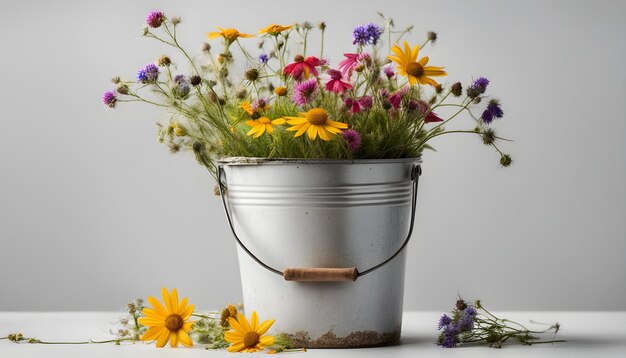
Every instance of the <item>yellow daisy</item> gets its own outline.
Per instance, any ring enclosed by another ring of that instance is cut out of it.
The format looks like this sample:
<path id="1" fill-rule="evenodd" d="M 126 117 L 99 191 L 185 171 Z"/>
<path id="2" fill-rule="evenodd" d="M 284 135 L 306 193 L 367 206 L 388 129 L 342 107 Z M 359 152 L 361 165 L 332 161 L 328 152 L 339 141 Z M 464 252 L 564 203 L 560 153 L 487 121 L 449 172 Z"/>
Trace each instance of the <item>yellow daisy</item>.
<path id="1" fill-rule="evenodd" d="M 315 140 L 318 136 L 325 141 L 329 141 L 333 136 L 342 132 L 342 129 L 348 128 L 348 124 L 330 120 L 326 111 L 321 108 L 314 108 L 305 113 L 300 113 L 300 117 L 287 117 L 287 124 L 294 125 L 286 130 L 291 131 L 297 131 L 294 137 L 298 137 L 306 132 L 311 140 Z"/>
<path id="2" fill-rule="evenodd" d="M 428 84 L 432 86 L 436 86 L 439 84 L 430 77 L 448 75 L 443 69 L 445 67 L 426 66 L 429 60 L 430 59 L 426 56 L 418 61 L 419 45 L 416 45 L 412 50 L 406 41 L 404 42 L 404 52 L 397 43 L 393 46 L 392 50 L 396 56 L 388 56 L 389 59 L 392 60 L 398 64 L 397 68 L 400 75 L 407 76 L 411 86 L 419 82 L 421 84 Z"/>
<path id="3" fill-rule="evenodd" d="M 273 126 L 283 124 L 285 123 L 285 119 L 281 118 L 276 119 L 272 120 L 266 117 L 261 117 L 255 120 L 250 120 L 246 121 L 247 125 L 252 127 L 247 134 L 249 136 L 254 135 L 254 138 L 258 138 L 266 131 L 271 134 L 274 132 Z"/>
<path id="4" fill-rule="evenodd" d="M 231 43 L 239 38 L 247 38 L 254 37 L 254 35 L 247 34 L 241 33 L 237 30 L 233 28 L 229 28 L 225 29 L 220 27 L 216 27 L 221 31 L 217 32 L 208 32 L 206 36 L 210 39 L 214 39 L 218 37 L 223 37 L 227 43 Z"/>
<path id="5" fill-rule="evenodd" d="M 251 105 L 251 103 L 246 101 L 243 101 L 240 105 L 239 107 L 249 114 L 251 115 L 253 112 Z"/>
<path id="6" fill-rule="evenodd" d="M 185 346 L 192 346 L 193 343 L 188 333 L 191 329 L 194 322 L 191 321 L 187 322 L 194 310 L 194 304 L 188 305 L 188 298 L 183 298 L 179 303 L 178 298 L 177 290 L 173 289 L 170 295 L 166 289 L 162 288 L 163 305 L 154 297 L 151 296 L 147 299 L 154 308 L 144 308 L 142 312 L 144 317 L 139 318 L 138 322 L 145 326 L 149 326 L 148 330 L 139 338 L 144 341 L 155 341 L 158 348 L 166 345 L 169 339 L 171 347 L 177 347 L 179 342 Z"/>
<path id="7" fill-rule="evenodd" d="M 259 34 L 263 34 L 265 33 L 269 34 L 273 36 L 276 36 L 282 32 L 290 29 L 293 28 L 293 25 L 284 26 L 276 24 L 272 24 L 264 28 L 259 31 Z"/>
<path id="8" fill-rule="evenodd" d="M 224 338 L 231 344 L 227 351 L 231 352 L 253 352 L 261 350 L 274 343 L 274 337 L 269 335 L 263 336 L 273 324 L 276 320 L 267 320 L 259 324 L 256 311 L 253 311 L 250 323 L 243 314 L 239 313 L 237 321 L 231 317 L 228 320 L 232 330 L 225 333 Z"/>

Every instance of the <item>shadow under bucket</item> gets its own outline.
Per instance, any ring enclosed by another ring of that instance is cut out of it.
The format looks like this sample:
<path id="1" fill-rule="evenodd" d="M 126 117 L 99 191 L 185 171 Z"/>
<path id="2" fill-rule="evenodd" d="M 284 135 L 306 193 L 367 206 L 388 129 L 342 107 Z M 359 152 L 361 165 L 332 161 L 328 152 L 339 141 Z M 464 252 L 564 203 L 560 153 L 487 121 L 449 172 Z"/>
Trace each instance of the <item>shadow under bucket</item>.
<path id="1" fill-rule="evenodd" d="M 421 158 L 377 160 L 275 160 L 256 158 L 226 158 L 219 161 L 218 180 L 227 217 L 238 245 L 238 253 L 245 309 L 257 311 L 261 317 L 277 319 L 272 331 L 288 334 L 297 346 L 311 348 L 349 348 L 388 345 L 399 340 L 401 331 L 405 264 L 405 247 L 412 233 Z"/>

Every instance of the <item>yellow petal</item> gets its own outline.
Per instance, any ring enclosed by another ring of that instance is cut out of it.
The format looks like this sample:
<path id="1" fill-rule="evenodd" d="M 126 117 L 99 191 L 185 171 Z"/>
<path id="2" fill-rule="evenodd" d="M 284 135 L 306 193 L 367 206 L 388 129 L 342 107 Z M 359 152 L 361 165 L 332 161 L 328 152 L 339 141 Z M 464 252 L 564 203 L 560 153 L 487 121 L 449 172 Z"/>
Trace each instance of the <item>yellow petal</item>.
<path id="1" fill-rule="evenodd" d="M 162 315 L 158 313 L 153 309 L 148 308 L 144 308 L 142 311 L 142 314 L 146 317 L 156 319 L 162 319 L 164 318 L 163 315 Z"/>
<path id="2" fill-rule="evenodd" d="M 417 45 L 412 49 L 411 54 L 411 62 L 415 62 L 417 59 L 419 51 L 419 45 Z"/>
<path id="3" fill-rule="evenodd" d="M 156 339 L 161 333 L 161 331 L 165 329 L 164 327 L 151 327 L 139 338 L 143 341 L 152 341 Z"/>
<path id="4" fill-rule="evenodd" d="M 248 120 L 244 123 L 247 124 L 249 126 L 254 127 L 257 123 L 256 121 L 252 120 Z"/>
<path id="5" fill-rule="evenodd" d="M 182 329 L 186 332 L 190 331 L 192 327 L 195 322 L 195 321 L 184 322 Z"/>
<path id="6" fill-rule="evenodd" d="M 239 312 L 237 316 L 237 320 L 246 331 L 247 332 L 251 331 L 250 325 L 249 322 L 245 316 L 245 315 L 240 312 Z"/>
<path id="7" fill-rule="evenodd" d="M 243 340 L 243 336 L 241 333 L 234 331 L 227 331 L 229 332 L 225 332 L 224 335 L 225 340 L 231 343 L 235 343 L 242 342 Z"/>
<path id="8" fill-rule="evenodd" d="M 297 131 L 301 129 L 302 127 L 306 125 L 306 123 L 301 123 L 303 124 L 298 124 L 291 127 L 287 128 L 287 131 Z"/>
<path id="9" fill-rule="evenodd" d="M 274 125 L 281 125 L 285 123 L 286 122 L 284 118 L 280 118 L 273 120 L 270 122 Z"/>
<path id="10" fill-rule="evenodd" d="M 329 133 L 325 130 L 323 126 L 317 126 L 317 130 L 319 135 L 322 140 L 326 141 L 330 141 L 330 137 Z"/>
<path id="11" fill-rule="evenodd" d="M 327 124 L 331 125 L 332 126 L 337 128 L 346 129 L 348 128 L 348 124 L 341 122 L 334 121 L 330 120 L 327 120 Z"/>
<path id="12" fill-rule="evenodd" d="M 404 57 L 407 62 L 413 62 L 412 60 L 412 56 L 411 49 L 407 41 L 405 41 L 403 42 L 404 48 Z"/>
<path id="13" fill-rule="evenodd" d="M 421 84 L 428 84 L 434 87 L 438 85 L 438 83 L 432 79 L 428 77 L 423 76 L 418 79 Z"/>
<path id="14" fill-rule="evenodd" d="M 254 134 L 254 138 L 258 138 L 259 137 L 264 133 L 266 129 L 265 125 L 259 125 L 258 127 L 259 129 L 255 135 Z"/>
<path id="15" fill-rule="evenodd" d="M 264 346 L 268 346 L 273 344 L 275 339 L 274 338 L 273 336 L 264 336 L 259 338 L 259 345 Z"/>
<path id="16" fill-rule="evenodd" d="M 164 345 L 168 342 L 170 334 L 170 331 L 164 328 L 159 335 L 157 339 L 156 346 L 160 348 L 166 346 Z"/>
<path id="17" fill-rule="evenodd" d="M 162 290 L 162 296 L 164 304 L 169 314 L 174 312 L 172 309 L 171 303 L 171 299 L 169 294 L 166 288 L 163 287 Z"/>
<path id="18" fill-rule="evenodd" d="M 193 343 L 189 335 L 186 331 L 180 330 L 178 332 L 178 338 L 181 344 L 188 347 L 191 346 L 193 346 Z"/>
<path id="19" fill-rule="evenodd" d="M 244 349 L 244 347 L 245 347 L 243 343 L 238 343 L 240 344 L 231 345 L 228 349 L 229 352 L 238 352 Z"/>
<path id="20" fill-rule="evenodd" d="M 404 59 L 405 58 L 404 54 L 401 49 L 399 45 L 398 44 L 394 44 L 393 48 L 392 46 L 392 50 L 400 59 Z"/>
<path id="21" fill-rule="evenodd" d="M 305 119 L 307 118 L 291 117 L 285 117 L 289 119 L 287 122 L 288 124 L 293 125 L 305 123 L 309 122 Z"/>
<path id="22" fill-rule="evenodd" d="M 231 317 L 229 317 L 228 320 L 229 323 L 232 328 L 237 331 L 243 334 L 247 333 L 248 331 L 244 329 L 244 328 L 238 321 Z"/>
<path id="23" fill-rule="evenodd" d="M 170 332 L 170 343 L 171 347 L 177 347 L 178 345 L 178 333 L 176 332 Z"/>
<path id="24" fill-rule="evenodd" d="M 275 131 L 274 130 L 271 124 L 266 124 L 265 127 L 267 132 L 271 134 Z"/>
<path id="25" fill-rule="evenodd" d="M 172 290 L 170 302 L 171 308 L 171 313 L 178 313 L 178 295 L 177 290 L 176 288 L 172 289 Z"/>
<path id="26" fill-rule="evenodd" d="M 413 76 L 408 76 L 409 84 L 412 86 L 416 84 L 417 82 L 417 78 Z"/>
<path id="27" fill-rule="evenodd" d="M 155 297 L 152 296 L 148 297 L 148 299 L 149 303 L 153 306 L 156 312 L 160 315 L 166 317 L 170 314 L 169 313 L 165 307 L 155 298 Z"/>
<path id="28" fill-rule="evenodd" d="M 312 140 L 315 140 L 317 136 L 317 126 L 315 125 L 310 125 L 307 131 L 307 133 L 308 137 Z"/>
<path id="29" fill-rule="evenodd" d="M 251 319 L 251 330 L 255 332 L 258 325 L 258 316 L 256 311 L 255 310 L 252 314 Z"/>
<path id="30" fill-rule="evenodd" d="M 177 313 L 182 316 L 182 314 L 187 308 L 188 300 L 187 296 L 180 301 L 180 302 L 178 306 L 178 310 Z M 185 318 L 182 319 L 185 320 Z"/>
<path id="31" fill-rule="evenodd" d="M 429 61 L 429 57 L 428 56 L 424 56 L 423 58 L 418 61 L 418 62 L 421 66 L 425 66 L 428 62 Z"/>
<path id="32" fill-rule="evenodd" d="M 186 307 L 185 310 L 180 313 L 180 315 L 183 320 L 184 321 L 188 320 L 193 312 L 194 312 L 195 306 L 196 305 L 192 304 Z"/>
<path id="33" fill-rule="evenodd" d="M 295 137 L 298 137 L 302 135 L 307 131 L 310 126 L 311 128 L 311 124 L 307 122 L 308 123 L 303 124 L 301 128 L 296 132 Z"/>
<path id="34" fill-rule="evenodd" d="M 324 128 L 327 132 L 334 134 L 338 134 L 342 132 L 341 129 L 339 129 L 330 125 L 325 125 Z"/>
<path id="35" fill-rule="evenodd" d="M 444 76 L 448 74 L 443 70 L 443 67 L 427 66 L 428 67 L 424 67 L 424 76 Z"/>
<path id="36" fill-rule="evenodd" d="M 266 333 L 269 329 L 275 322 L 275 320 L 271 319 L 273 320 L 267 320 L 260 324 L 256 332 L 257 332 L 258 335 L 261 336 Z"/>
<path id="37" fill-rule="evenodd" d="M 209 40 L 210 39 L 214 39 L 221 36 L 221 33 L 219 32 L 207 32 L 206 34 Z"/>
<path id="38" fill-rule="evenodd" d="M 389 55 L 391 56 L 387 56 L 388 58 L 389 59 L 396 62 L 397 63 L 403 66 L 407 66 L 406 65 L 405 59 L 394 56 Z"/>
<path id="39" fill-rule="evenodd" d="M 141 325 L 154 327 L 155 326 L 162 326 L 166 323 L 164 318 L 155 319 L 157 318 L 144 317 L 140 317 L 137 322 L 141 324 Z"/>

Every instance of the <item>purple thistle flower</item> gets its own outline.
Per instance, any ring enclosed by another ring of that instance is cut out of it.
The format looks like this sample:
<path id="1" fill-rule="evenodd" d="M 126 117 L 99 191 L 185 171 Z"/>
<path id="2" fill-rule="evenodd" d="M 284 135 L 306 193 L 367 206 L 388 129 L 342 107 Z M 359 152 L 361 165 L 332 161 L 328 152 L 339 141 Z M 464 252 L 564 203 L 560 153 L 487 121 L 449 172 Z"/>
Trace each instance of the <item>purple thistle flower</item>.
<path id="1" fill-rule="evenodd" d="M 486 124 L 490 124 L 495 118 L 502 118 L 503 116 L 503 112 L 497 99 L 491 99 L 487 107 L 484 111 L 481 116 L 482 121 Z"/>
<path id="2" fill-rule="evenodd" d="M 348 145 L 353 152 L 357 151 L 361 146 L 361 136 L 359 132 L 353 129 L 348 129 L 344 131 L 341 134 L 343 138 L 348 144 Z"/>
<path id="3" fill-rule="evenodd" d="M 260 98 L 256 100 L 254 100 L 251 104 L 251 109 L 252 111 L 256 111 L 261 110 L 266 108 L 268 104 L 268 101 L 264 98 Z"/>
<path id="4" fill-rule="evenodd" d="M 467 90 L 467 95 L 472 98 L 475 98 L 485 93 L 486 89 L 490 82 L 487 78 L 481 77 L 477 79 L 472 83 L 472 84 Z"/>
<path id="5" fill-rule="evenodd" d="M 309 103 L 313 101 L 317 95 L 319 91 L 317 80 L 314 78 L 310 79 L 296 84 L 293 91 L 292 101 L 297 104 L 301 106 Z"/>
<path id="6" fill-rule="evenodd" d="M 390 64 L 389 66 L 385 66 L 383 69 L 383 71 L 387 77 L 388 78 L 390 79 L 391 78 L 396 75 L 395 74 L 395 73 L 392 66 Z"/>
<path id="7" fill-rule="evenodd" d="M 268 55 L 263 53 L 258 56 L 259 61 L 263 64 L 267 64 L 269 60 L 269 56 Z"/>
<path id="8" fill-rule="evenodd" d="M 461 332 L 467 332 L 473 330 L 474 326 L 474 322 L 477 314 L 476 310 L 473 307 L 469 306 L 464 310 L 462 311 L 460 320 L 458 321 L 458 325 L 457 330 Z"/>
<path id="9" fill-rule="evenodd" d="M 137 80 L 142 82 L 143 83 L 150 83 L 154 82 L 158 79 L 159 71 L 158 66 L 152 63 L 146 65 L 138 71 L 137 78 Z"/>
<path id="10" fill-rule="evenodd" d="M 176 84 L 181 84 L 183 82 L 187 82 L 187 81 L 184 75 L 180 74 L 174 77 L 174 82 L 178 83 Z"/>
<path id="11" fill-rule="evenodd" d="M 457 343 L 457 332 L 453 325 L 447 325 L 444 329 L 443 335 L 443 339 L 440 345 L 445 348 L 452 348 L 456 347 Z"/>
<path id="12" fill-rule="evenodd" d="M 160 11 L 156 10 L 149 12 L 146 18 L 146 22 L 149 26 L 153 28 L 157 28 L 161 26 L 161 25 L 165 19 L 165 15 Z"/>
<path id="13" fill-rule="evenodd" d="M 448 316 L 445 314 L 441 316 L 438 323 L 438 330 L 440 330 L 443 328 L 444 328 L 452 323 L 452 319 Z"/>
<path id="14" fill-rule="evenodd" d="M 111 108 L 115 108 L 116 107 L 117 97 L 115 93 L 115 91 L 107 91 L 103 94 L 102 98 L 102 102 L 107 106 Z"/>
<path id="15" fill-rule="evenodd" d="M 375 45 L 378 41 L 383 32 L 383 29 L 375 24 L 371 23 L 363 25 L 357 26 L 353 30 L 353 44 L 358 44 L 362 46 L 368 44 Z"/>

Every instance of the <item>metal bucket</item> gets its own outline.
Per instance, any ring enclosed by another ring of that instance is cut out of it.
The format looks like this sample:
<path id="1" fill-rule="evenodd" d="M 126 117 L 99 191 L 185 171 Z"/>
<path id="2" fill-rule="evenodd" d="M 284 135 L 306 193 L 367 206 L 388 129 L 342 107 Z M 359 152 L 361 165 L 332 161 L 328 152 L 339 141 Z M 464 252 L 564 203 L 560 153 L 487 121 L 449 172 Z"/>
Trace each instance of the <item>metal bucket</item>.
<path id="1" fill-rule="evenodd" d="M 411 235 L 413 227 L 420 159 L 360 160 L 277 160 L 249 158 L 226 158 L 219 161 L 218 180 L 227 217 L 238 245 L 238 253 L 245 310 L 256 310 L 262 319 L 275 318 L 274 333 L 288 333 L 296 345 L 311 348 L 338 348 L 379 346 L 391 344 L 400 339 L 404 287 L 405 247 Z"/>

